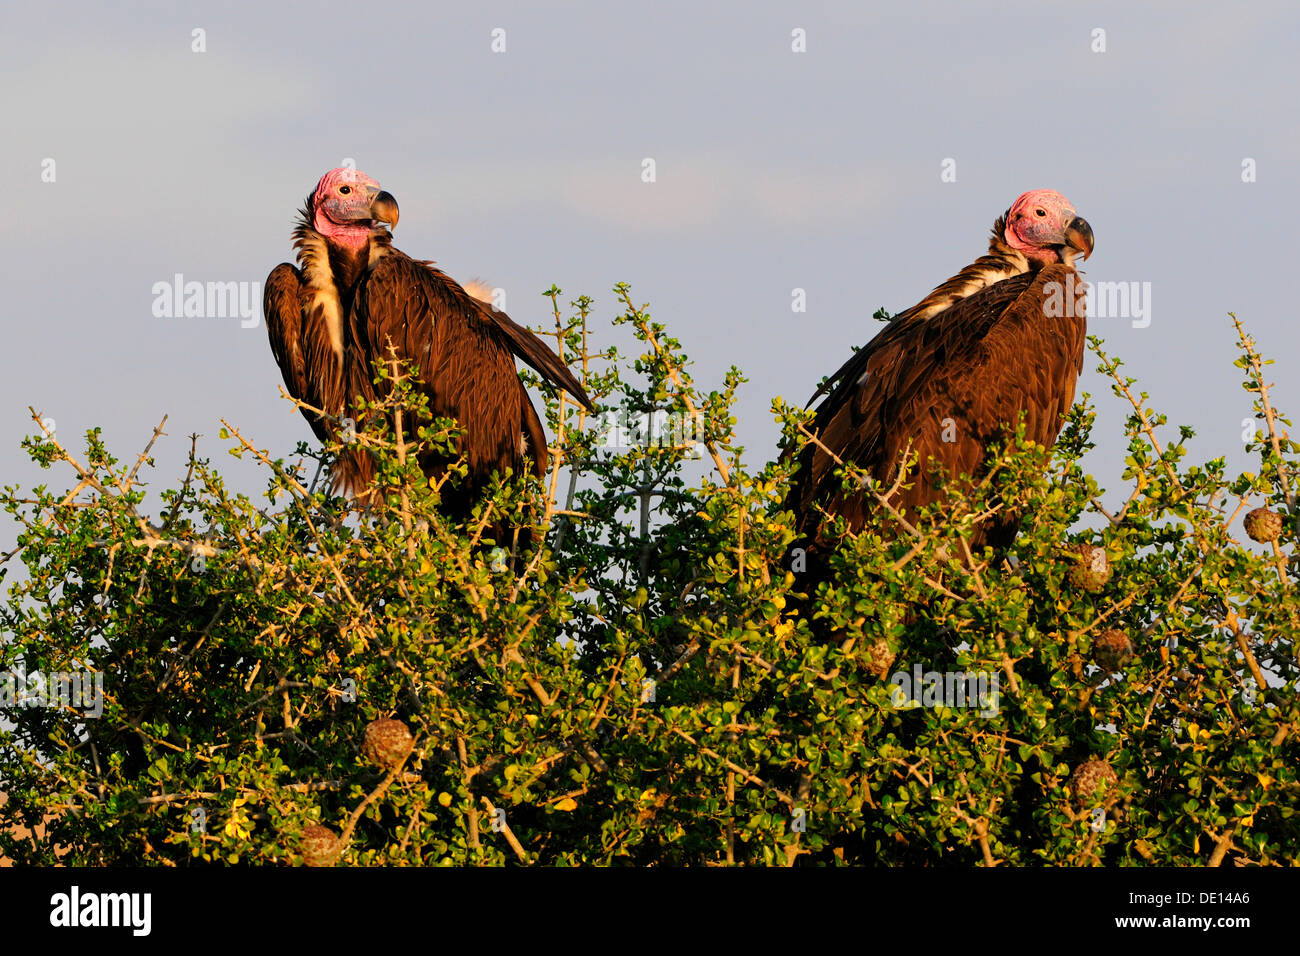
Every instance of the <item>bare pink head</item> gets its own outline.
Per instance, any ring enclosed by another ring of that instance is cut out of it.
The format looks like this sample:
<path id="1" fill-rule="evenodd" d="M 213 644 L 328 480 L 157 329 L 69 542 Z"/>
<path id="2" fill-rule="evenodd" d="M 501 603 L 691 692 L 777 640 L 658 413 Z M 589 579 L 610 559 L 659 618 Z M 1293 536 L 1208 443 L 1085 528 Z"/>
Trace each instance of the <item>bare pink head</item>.
<path id="1" fill-rule="evenodd" d="M 1077 215 L 1073 206 L 1064 196 L 1053 190 L 1042 189 L 1025 192 L 1017 198 L 1005 215 L 1004 240 L 1031 260 L 1041 265 L 1060 263 L 1072 265 L 1074 257 L 1081 253 L 1086 259 L 1093 249 L 1093 235 L 1090 225 Z"/>
<path id="2" fill-rule="evenodd" d="M 380 190 L 378 183 L 359 170 L 345 167 L 330 170 L 320 180 L 310 200 L 310 211 L 313 228 L 331 242 L 353 250 L 361 248 L 384 225 L 395 227 L 398 220 L 398 206 L 391 194 Z"/>

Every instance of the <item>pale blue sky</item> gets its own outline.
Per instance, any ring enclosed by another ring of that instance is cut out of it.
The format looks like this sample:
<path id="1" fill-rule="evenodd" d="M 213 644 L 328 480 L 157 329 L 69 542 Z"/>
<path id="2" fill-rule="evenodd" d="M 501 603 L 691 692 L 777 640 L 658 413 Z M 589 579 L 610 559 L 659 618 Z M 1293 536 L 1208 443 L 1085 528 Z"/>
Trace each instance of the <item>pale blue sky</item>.
<path id="1" fill-rule="evenodd" d="M 0 481 L 68 485 L 26 462 L 18 446 L 33 404 L 55 419 L 65 442 L 97 424 L 118 456 L 133 458 L 164 411 L 171 416 L 152 480 L 155 489 L 178 481 L 190 431 L 240 490 L 260 491 L 263 477 L 226 455 L 217 433 L 222 416 L 284 455 L 310 432 L 277 396 L 280 379 L 261 324 L 243 329 L 238 319 L 154 317 L 152 286 L 181 272 L 188 280 L 262 282 L 273 265 L 290 258 L 291 217 L 320 174 L 350 157 L 401 201 L 397 246 L 464 279 L 480 275 L 508 291 L 508 312 L 528 325 L 546 321 L 548 285 L 596 297 L 595 343 L 628 341 L 604 323 L 616 313 L 610 286 L 625 280 L 694 357 L 697 380 L 713 386 L 732 363 L 745 370 L 739 428 L 754 465 L 775 454 L 771 396 L 800 400 L 878 327 L 870 313 L 905 308 L 983 251 L 991 222 L 1024 189 L 1050 187 L 1066 193 L 1097 233 L 1089 278 L 1152 284 L 1150 326 L 1114 319 L 1091 323 L 1172 420 L 1198 428 L 1197 456 L 1227 453 L 1237 467 L 1249 396 L 1239 388 L 1228 309 L 1237 311 L 1277 363 L 1277 403 L 1300 413 L 1289 232 L 1300 206 L 1300 93 L 1295 54 L 1300 15 L 1290 3 L 1036 3 L 904 3 L 878 12 L 862 3 L 430 3 L 416 9 L 373 3 L 275 9 L 259 4 L 6 5 L 0 30 L 0 171 L 8 193 L 0 239 L 5 347 L 0 354 Z M 1124 413 L 1088 360 L 1081 383 L 1102 405 L 1090 465 L 1104 486 L 1118 488 Z M 808 313 L 791 313 L 791 289 L 807 290 Z M 640 181 L 642 158 L 657 160 L 657 183 Z M 807 53 L 791 52 L 792 29 L 806 29 Z M 192 29 L 205 30 L 207 53 L 191 53 Z M 1257 162 L 1257 183 L 1240 181 L 1245 157 Z M 506 53 L 491 52 L 492 29 L 506 30 Z M 956 159 L 957 182 L 941 182 L 941 162 Z M 41 182 L 43 159 L 56 160 L 57 182 Z M 1106 30 L 1106 53 L 1092 53 L 1094 28 Z"/>

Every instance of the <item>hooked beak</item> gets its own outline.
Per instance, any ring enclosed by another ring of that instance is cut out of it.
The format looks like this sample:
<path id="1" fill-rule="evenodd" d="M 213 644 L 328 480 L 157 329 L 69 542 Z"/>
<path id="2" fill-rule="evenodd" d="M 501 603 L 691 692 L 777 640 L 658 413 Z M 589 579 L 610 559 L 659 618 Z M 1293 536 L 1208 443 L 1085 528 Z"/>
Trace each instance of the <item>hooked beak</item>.
<path id="1" fill-rule="evenodd" d="M 1064 237 L 1064 244 L 1077 253 L 1081 253 L 1086 260 L 1091 254 L 1094 247 L 1094 237 L 1091 227 L 1087 221 L 1080 217 L 1075 217 L 1067 226 Z"/>
<path id="2" fill-rule="evenodd" d="M 399 218 L 399 208 L 396 199 L 386 191 L 377 191 L 372 197 L 369 208 L 371 219 L 387 224 L 391 228 L 395 228 Z"/>

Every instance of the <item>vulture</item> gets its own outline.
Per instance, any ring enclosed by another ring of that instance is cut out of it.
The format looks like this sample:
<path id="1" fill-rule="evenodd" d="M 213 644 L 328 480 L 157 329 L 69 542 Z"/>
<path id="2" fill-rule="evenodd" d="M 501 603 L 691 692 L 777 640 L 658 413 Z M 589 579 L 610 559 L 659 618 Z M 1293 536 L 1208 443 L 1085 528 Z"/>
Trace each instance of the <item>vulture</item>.
<path id="1" fill-rule="evenodd" d="M 464 517 L 494 472 L 527 467 L 540 477 L 547 467 L 547 446 L 543 426 L 515 368 L 517 356 L 555 387 L 566 391 L 590 410 L 593 404 L 579 382 L 547 343 L 425 261 L 413 259 L 393 247 L 390 229 L 398 224 L 398 202 L 372 179 L 356 169 L 338 168 L 324 174 L 302 209 L 293 234 L 298 264 L 282 263 L 271 272 L 265 284 L 264 309 L 270 344 L 290 395 L 324 413 L 304 412 L 316 437 L 323 442 L 336 433 L 341 419 L 351 416 L 356 398 L 378 401 L 388 392 L 388 383 L 374 384 L 374 360 L 413 362 L 433 416 L 455 418 L 464 432 L 459 450 L 468 463 L 469 479 L 460 489 L 444 491 L 444 509 Z M 356 444 L 344 450 L 332 469 L 331 489 L 367 501 L 375 472 L 374 459 Z M 430 456 L 420 463 L 429 476 L 441 474 L 448 462 Z"/>
<path id="2" fill-rule="evenodd" d="M 843 489 L 835 459 L 858 466 L 887 487 L 896 479 L 905 450 L 918 464 L 889 502 L 906 516 L 938 498 L 932 467 L 950 474 L 980 475 L 991 443 L 1008 438 L 1023 412 L 1027 438 L 1050 447 L 1073 400 L 1083 360 L 1086 331 L 1083 284 L 1075 270 L 1074 258 L 1091 254 L 1094 242 L 1091 228 L 1062 194 L 1048 189 L 1023 193 L 994 224 L 988 252 L 896 317 L 817 389 L 809 404 L 820 398 L 811 429 L 818 439 L 803 446 L 789 500 L 800 531 L 815 551 L 828 544 L 823 512 L 844 518 L 850 532 L 858 532 L 876 501 L 871 495 Z M 1014 539 L 1020 516 L 1001 512 L 974 528 L 971 545 L 1004 548 Z"/>

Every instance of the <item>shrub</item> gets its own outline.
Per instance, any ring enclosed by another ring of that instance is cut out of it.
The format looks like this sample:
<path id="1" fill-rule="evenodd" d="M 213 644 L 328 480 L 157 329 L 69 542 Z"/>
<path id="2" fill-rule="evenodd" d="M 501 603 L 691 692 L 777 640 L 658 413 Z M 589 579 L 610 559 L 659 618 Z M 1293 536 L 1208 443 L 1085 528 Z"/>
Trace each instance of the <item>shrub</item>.
<path id="1" fill-rule="evenodd" d="M 401 368 L 392 393 L 359 438 L 378 456 L 382 497 L 367 514 L 321 492 L 308 473 L 338 447 L 284 461 L 226 422 L 232 454 L 255 457 L 268 476 L 261 501 L 229 491 L 214 466 L 192 449 L 186 475 L 150 517 L 139 481 L 154 441 L 128 465 L 112 457 L 94 430 L 77 455 L 48 435 L 25 443 L 35 461 L 70 474 L 66 491 L 5 489 L 5 508 L 24 525 L 16 545 L 26 573 L 8 589 L 0 670 L 102 679 L 101 714 L 86 714 L 92 694 L 52 707 L 11 706 L 0 734 L 0 851 L 18 863 L 603 864 L 1277 864 L 1291 861 L 1300 839 L 1297 806 L 1295 446 L 1281 430 L 1254 345 L 1239 326 L 1242 367 L 1262 426 L 1249 446 L 1259 471 L 1230 477 L 1223 459 L 1186 465 L 1187 428 L 1162 442 L 1163 419 L 1092 339 L 1115 393 L 1130 403 L 1125 505 L 1111 514 L 1079 460 L 1091 446 L 1092 408 L 1084 395 L 1053 450 L 1009 440 L 979 481 L 950 481 L 946 497 L 909 531 L 883 506 L 830 557 L 828 579 L 809 583 L 785 499 L 792 458 L 748 468 L 733 433 L 738 370 L 708 393 L 694 384 L 679 344 L 619 285 L 622 315 L 644 350 L 632 363 L 586 347 L 591 301 L 581 297 L 555 334 L 582 366 L 605 428 L 564 399 L 547 404 L 556 453 L 546 482 L 504 477 L 461 524 L 439 514 L 439 494 L 458 474 L 427 482 L 414 453 L 455 443 L 455 423 L 428 422 L 411 442 L 392 423 L 423 411 Z M 1022 531 L 1009 553 L 970 553 L 970 526 L 989 509 L 1017 508 Z M 1279 516 L 1280 531 L 1263 546 L 1243 544 L 1231 531 L 1239 516 L 1260 506 Z M 485 531 L 503 519 L 543 531 L 509 556 L 484 544 Z M 689 426 L 621 437 L 612 425 L 616 408 Z M 807 415 L 777 399 L 773 409 L 792 448 L 807 440 Z M 1100 554 L 1109 573 L 1079 575 L 1080 556 Z"/>

